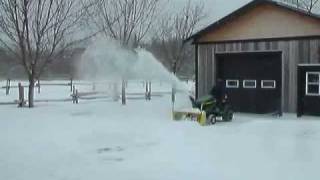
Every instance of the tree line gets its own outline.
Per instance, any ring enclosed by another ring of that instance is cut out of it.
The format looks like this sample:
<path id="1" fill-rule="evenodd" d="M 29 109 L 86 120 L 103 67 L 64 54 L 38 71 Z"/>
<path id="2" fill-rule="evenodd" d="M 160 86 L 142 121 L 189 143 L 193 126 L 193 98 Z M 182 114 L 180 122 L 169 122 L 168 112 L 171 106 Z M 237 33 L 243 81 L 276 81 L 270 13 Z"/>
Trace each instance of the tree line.
<path id="1" fill-rule="evenodd" d="M 317 12 L 319 9 L 319 0 L 278 0 L 281 2 L 287 3 L 292 5 L 299 9 L 307 11 L 308 13 Z"/>

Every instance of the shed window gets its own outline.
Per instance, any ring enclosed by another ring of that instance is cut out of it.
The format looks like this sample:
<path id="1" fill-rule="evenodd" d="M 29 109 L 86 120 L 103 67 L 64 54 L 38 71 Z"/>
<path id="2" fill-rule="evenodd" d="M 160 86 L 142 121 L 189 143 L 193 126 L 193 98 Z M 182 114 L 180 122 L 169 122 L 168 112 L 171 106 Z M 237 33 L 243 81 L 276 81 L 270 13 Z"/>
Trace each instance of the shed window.
<path id="1" fill-rule="evenodd" d="M 257 82 L 256 84 L 256 80 L 243 80 L 243 88 L 247 88 L 252 89 L 256 88 Z"/>
<path id="2" fill-rule="evenodd" d="M 226 80 L 226 87 L 229 88 L 239 88 L 239 80 Z"/>
<path id="3" fill-rule="evenodd" d="M 307 72 L 306 75 L 306 95 L 309 96 L 320 96 L 320 72 Z"/>
<path id="4" fill-rule="evenodd" d="M 274 80 L 262 80 L 261 83 L 261 88 L 266 89 L 275 89 L 276 87 L 276 81 Z"/>

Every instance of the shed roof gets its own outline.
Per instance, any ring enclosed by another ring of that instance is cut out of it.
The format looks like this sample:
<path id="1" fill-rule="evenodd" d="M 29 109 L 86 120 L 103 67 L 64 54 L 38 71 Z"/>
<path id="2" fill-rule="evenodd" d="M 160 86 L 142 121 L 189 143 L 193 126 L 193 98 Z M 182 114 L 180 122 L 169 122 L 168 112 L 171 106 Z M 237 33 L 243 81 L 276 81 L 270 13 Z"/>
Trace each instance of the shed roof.
<path id="1" fill-rule="evenodd" d="M 320 20 L 320 16 L 316 14 L 308 12 L 302 9 L 297 8 L 284 3 L 278 2 L 271 0 L 253 0 L 247 4 L 237 10 L 217 21 L 213 23 L 201 30 L 186 39 L 186 41 L 195 40 L 202 36 L 203 35 L 209 32 L 211 32 L 219 28 L 229 22 L 240 16 L 257 7 L 258 6 L 265 4 L 266 5 L 270 5 L 284 9 L 298 14 L 304 16 L 309 17 L 316 20 Z"/>

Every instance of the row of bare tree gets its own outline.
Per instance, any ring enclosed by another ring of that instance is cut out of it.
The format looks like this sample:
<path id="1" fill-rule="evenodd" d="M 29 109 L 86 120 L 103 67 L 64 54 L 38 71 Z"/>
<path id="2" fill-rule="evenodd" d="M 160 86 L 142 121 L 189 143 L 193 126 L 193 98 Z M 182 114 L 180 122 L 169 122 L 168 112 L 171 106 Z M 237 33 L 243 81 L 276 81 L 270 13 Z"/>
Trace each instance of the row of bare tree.
<path id="1" fill-rule="evenodd" d="M 29 89 L 28 93 L 29 107 L 34 107 L 34 86 L 35 82 L 54 59 L 59 59 L 69 47 L 79 43 L 82 39 L 75 36 L 80 27 L 82 18 L 85 13 L 84 8 L 78 6 L 76 1 L 72 0 L 0 0 L 0 41 L 2 46 L 23 65 L 24 69 L 29 81 Z"/>
<path id="2" fill-rule="evenodd" d="M 149 47 L 154 54 L 160 58 L 158 59 L 164 59 L 163 64 L 167 67 L 174 73 L 180 72 L 186 61 L 189 60 L 193 59 L 194 54 L 194 50 L 191 44 L 184 42 L 187 38 L 191 36 L 197 29 L 202 20 L 206 17 L 206 13 L 204 10 L 204 4 L 200 2 L 201 3 L 193 4 L 189 0 L 186 5 L 179 11 L 174 14 L 168 14 L 165 18 L 161 19 L 159 24 L 160 28 L 158 30 L 156 34 L 153 38 Z M 189 62 L 193 67 L 193 63 Z"/>
<path id="3" fill-rule="evenodd" d="M 165 50 L 170 51 L 167 57 L 180 64 L 184 56 L 184 47 L 182 40 L 192 34 L 202 17 L 201 15 L 203 10 L 198 7 L 193 11 L 190 0 L 181 17 L 177 15 L 166 20 L 161 20 L 163 7 L 168 0 L 66 0 L 0 0 L 0 41 L 1 49 L 5 49 L 7 53 L 21 64 L 29 81 L 28 96 L 29 107 L 34 107 L 34 85 L 36 80 L 48 69 L 50 64 L 55 60 L 62 59 L 66 52 L 85 43 L 92 37 L 99 33 L 105 34 L 106 40 L 112 38 L 120 42 L 124 48 L 132 49 L 141 45 L 143 40 L 150 39 L 150 29 L 161 29 L 160 31 L 156 31 L 157 37 L 165 46 Z M 174 41 L 174 47 L 180 53 L 175 53 L 171 46 L 171 41 Z M 156 28 L 154 27 L 160 22 L 161 26 Z"/>
<path id="4" fill-rule="evenodd" d="M 281 0 L 279 1 L 287 3 L 292 4 L 298 8 L 306 11 L 310 13 L 318 10 L 319 6 L 319 0 Z"/>

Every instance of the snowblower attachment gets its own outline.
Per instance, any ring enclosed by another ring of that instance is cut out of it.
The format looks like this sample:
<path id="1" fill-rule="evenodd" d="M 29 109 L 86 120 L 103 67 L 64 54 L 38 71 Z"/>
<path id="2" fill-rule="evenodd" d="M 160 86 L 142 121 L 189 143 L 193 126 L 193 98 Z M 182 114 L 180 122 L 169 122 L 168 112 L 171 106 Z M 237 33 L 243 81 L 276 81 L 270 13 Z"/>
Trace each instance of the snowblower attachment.
<path id="1" fill-rule="evenodd" d="M 201 125 L 205 125 L 207 124 L 206 119 L 206 112 L 196 108 L 192 108 L 190 109 L 185 109 L 177 110 L 173 112 L 173 119 L 177 121 L 182 120 L 188 119 L 199 122 Z"/>
<path id="2" fill-rule="evenodd" d="M 173 119 L 175 120 L 179 120 L 188 119 L 195 120 L 201 124 L 199 125 L 203 125 L 215 124 L 216 122 L 219 118 L 223 121 L 232 121 L 233 117 L 233 112 L 230 106 L 227 102 L 227 98 L 223 100 L 223 102 L 222 103 L 218 103 L 215 98 L 211 95 L 206 95 L 196 100 L 196 99 L 190 96 L 190 100 L 193 108 L 189 109 L 175 110 L 173 112 Z"/>

